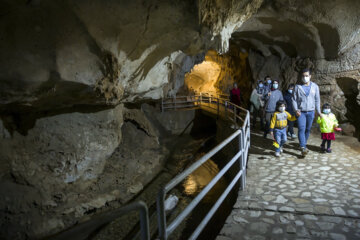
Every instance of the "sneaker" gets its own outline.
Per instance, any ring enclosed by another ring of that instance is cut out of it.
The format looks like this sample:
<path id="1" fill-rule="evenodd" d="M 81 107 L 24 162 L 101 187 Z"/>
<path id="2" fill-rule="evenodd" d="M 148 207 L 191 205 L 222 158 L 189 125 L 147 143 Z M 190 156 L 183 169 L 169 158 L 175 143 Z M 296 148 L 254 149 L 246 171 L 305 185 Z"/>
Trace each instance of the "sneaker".
<path id="1" fill-rule="evenodd" d="M 309 150 L 307 148 L 303 147 L 301 149 L 302 156 L 304 156 L 304 157 L 308 154 Z"/>
<path id="2" fill-rule="evenodd" d="M 283 149 L 284 148 L 280 147 L 280 153 L 283 153 Z"/>
<path id="3" fill-rule="evenodd" d="M 291 134 L 291 138 L 294 139 L 298 136 L 295 134 Z"/>
<path id="4" fill-rule="evenodd" d="M 290 137 L 292 137 L 292 134 L 289 132 L 287 132 L 287 136 Z"/>
<path id="5" fill-rule="evenodd" d="M 327 153 L 331 153 L 333 151 L 329 148 L 327 149 L 326 150 Z"/>
<path id="6" fill-rule="evenodd" d="M 280 157 L 280 152 L 275 152 L 275 156 L 278 157 Z"/>

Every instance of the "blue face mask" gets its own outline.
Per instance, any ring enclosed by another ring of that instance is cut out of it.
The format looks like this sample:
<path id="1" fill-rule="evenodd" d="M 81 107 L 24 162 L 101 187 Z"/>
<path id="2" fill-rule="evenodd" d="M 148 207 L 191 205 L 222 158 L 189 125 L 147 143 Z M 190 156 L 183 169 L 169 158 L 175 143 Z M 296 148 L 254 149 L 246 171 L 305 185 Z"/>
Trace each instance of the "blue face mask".
<path id="1" fill-rule="evenodd" d="M 270 84 L 271 84 L 272 81 L 271 80 L 267 80 L 267 83 Z"/>
<path id="2" fill-rule="evenodd" d="M 291 95 L 293 92 L 293 90 L 292 89 L 288 89 L 288 91 Z"/>
<path id="3" fill-rule="evenodd" d="M 278 84 L 273 84 L 273 88 L 276 89 L 278 88 Z"/>
<path id="4" fill-rule="evenodd" d="M 331 111 L 331 109 L 325 108 L 327 109 L 323 109 L 323 113 L 325 114 L 329 114 Z"/>
<path id="5" fill-rule="evenodd" d="M 259 85 L 260 89 L 261 88 L 264 86 L 261 82 Z"/>

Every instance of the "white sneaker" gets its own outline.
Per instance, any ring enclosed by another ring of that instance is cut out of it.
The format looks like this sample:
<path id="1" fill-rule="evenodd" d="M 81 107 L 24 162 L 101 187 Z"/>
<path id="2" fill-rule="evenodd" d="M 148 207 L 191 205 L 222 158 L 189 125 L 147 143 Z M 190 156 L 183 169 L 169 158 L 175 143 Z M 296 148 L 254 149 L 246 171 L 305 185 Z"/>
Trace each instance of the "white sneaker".
<path id="1" fill-rule="evenodd" d="M 283 149 L 284 148 L 280 147 L 280 153 L 283 153 Z"/>
<path id="2" fill-rule="evenodd" d="M 280 152 L 275 152 L 275 156 L 278 157 L 280 157 Z"/>
<path id="3" fill-rule="evenodd" d="M 287 132 L 287 136 L 290 137 L 292 136 L 290 132 Z"/>
<path id="4" fill-rule="evenodd" d="M 292 134 L 291 136 L 294 140 L 297 136 L 296 134 Z"/>

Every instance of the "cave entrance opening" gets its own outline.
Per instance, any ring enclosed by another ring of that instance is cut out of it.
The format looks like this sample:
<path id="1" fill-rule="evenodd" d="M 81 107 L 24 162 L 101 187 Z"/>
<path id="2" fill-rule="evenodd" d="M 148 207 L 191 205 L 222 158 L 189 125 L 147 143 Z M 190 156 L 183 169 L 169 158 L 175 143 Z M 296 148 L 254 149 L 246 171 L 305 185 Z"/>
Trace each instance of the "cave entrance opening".
<path id="1" fill-rule="evenodd" d="M 185 75 L 185 88 L 189 93 L 194 95 L 206 93 L 211 95 L 218 96 L 225 98 L 229 97 L 232 88 L 234 83 L 237 83 L 241 93 L 243 107 L 247 107 L 251 92 L 253 80 L 248 60 L 248 54 L 246 50 L 234 47 L 230 49 L 227 53 L 221 55 L 217 52 L 213 50 L 210 50 L 206 53 L 204 61 L 199 64 L 195 65 L 191 71 Z"/>

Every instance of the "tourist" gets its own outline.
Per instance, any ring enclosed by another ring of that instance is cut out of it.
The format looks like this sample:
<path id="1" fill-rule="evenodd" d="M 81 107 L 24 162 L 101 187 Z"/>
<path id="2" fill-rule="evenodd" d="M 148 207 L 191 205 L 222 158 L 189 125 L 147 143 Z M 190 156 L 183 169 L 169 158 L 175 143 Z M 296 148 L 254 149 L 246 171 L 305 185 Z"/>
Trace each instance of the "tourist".
<path id="1" fill-rule="evenodd" d="M 321 148 L 321 152 L 323 153 L 328 152 L 326 153 L 331 153 L 331 141 L 336 139 L 335 138 L 334 129 L 338 127 L 338 122 L 335 115 L 331 112 L 331 107 L 329 104 L 325 103 L 322 107 L 322 116 L 318 116 L 317 122 L 320 126 L 321 135 L 322 141 Z M 325 143 L 327 144 L 326 149 L 325 151 Z"/>
<path id="2" fill-rule="evenodd" d="M 238 87 L 237 83 L 235 83 L 233 84 L 233 88 L 230 92 L 230 101 L 234 104 L 238 106 L 240 106 L 240 89 Z"/>
<path id="3" fill-rule="evenodd" d="M 292 104 L 292 97 L 295 85 L 294 84 L 290 84 L 288 87 L 288 89 L 284 92 L 283 96 L 286 103 L 286 107 L 287 111 L 288 112 L 292 115 L 295 115 Z M 295 133 L 294 134 L 294 129 L 293 129 L 295 121 L 291 121 L 288 123 L 288 127 L 287 134 L 291 139 L 295 139 L 297 137 Z"/>
<path id="4" fill-rule="evenodd" d="M 250 110 L 253 114 L 253 116 L 252 127 L 255 128 L 256 126 L 256 122 L 258 115 L 260 118 L 260 122 L 261 130 L 265 129 L 264 128 L 264 114 L 263 112 L 264 102 L 262 98 L 263 98 L 265 91 L 265 87 L 262 80 L 259 80 L 259 81 L 256 87 L 252 92 L 251 96 L 250 97 L 250 104 L 251 102 Z"/>
<path id="5" fill-rule="evenodd" d="M 269 131 L 270 122 L 276 109 L 276 104 L 279 100 L 283 100 L 283 96 L 281 91 L 278 90 L 279 86 L 279 82 L 276 80 L 275 79 L 272 83 L 271 91 L 264 95 L 263 99 L 265 102 L 265 108 L 264 106 L 265 112 L 265 121 L 264 138 L 267 138 L 267 133 L 268 135 Z"/>
<path id="6" fill-rule="evenodd" d="M 264 83 L 265 91 L 264 95 L 265 94 L 271 91 L 272 81 L 270 77 L 271 76 L 266 76 L 264 79 Z"/>
<path id="7" fill-rule="evenodd" d="M 297 117 L 298 131 L 298 137 L 300 145 L 302 155 L 304 156 L 308 153 L 307 144 L 315 114 L 315 109 L 319 115 L 321 115 L 320 108 L 320 97 L 319 88 L 317 84 L 311 81 L 311 74 L 309 69 L 304 69 L 302 72 L 302 84 L 296 85 L 294 91 L 292 99 L 293 107 Z"/>
<path id="8" fill-rule="evenodd" d="M 273 115 L 271 119 L 270 128 L 270 132 L 272 137 L 275 142 L 276 147 L 275 154 L 276 157 L 279 157 L 283 151 L 283 146 L 287 140 L 287 136 L 286 131 L 288 123 L 287 119 L 288 120 L 291 121 L 295 121 L 297 117 L 284 110 L 286 110 L 285 101 L 281 100 L 276 102 L 276 110 L 277 110 Z"/>

